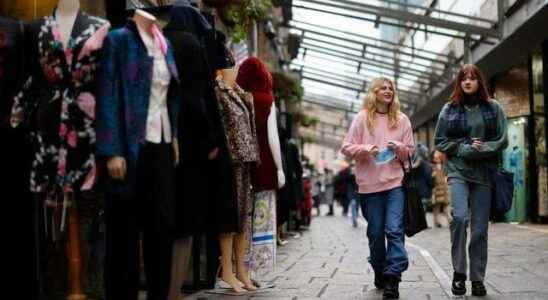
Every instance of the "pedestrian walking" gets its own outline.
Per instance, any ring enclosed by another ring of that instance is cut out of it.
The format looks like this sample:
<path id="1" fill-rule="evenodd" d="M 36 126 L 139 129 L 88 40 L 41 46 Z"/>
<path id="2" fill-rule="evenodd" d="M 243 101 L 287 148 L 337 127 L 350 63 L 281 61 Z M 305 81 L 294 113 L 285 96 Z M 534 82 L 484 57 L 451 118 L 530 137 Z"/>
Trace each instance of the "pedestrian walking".
<path id="1" fill-rule="evenodd" d="M 328 206 L 329 210 L 326 216 L 334 216 L 334 194 L 335 190 L 334 185 L 334 180 L 333 171 L 330 169 L 325 168 L 324 179 L 325 193 L 324 197 L 325 201 Z"/>
<path id="2" fill-rule="evenodd" d="M 442 168 L 442 164 L 444 160 L 444 154 L 436 150 L 432 152 L 432 162 L 433 166 L 432 177 L 434 182 L 434 186 L 432 196 L 432 206 L 433 214 L 434 226 L 438 227 L 442 227 L 440 220 L 441 215 L 445 216 L 449 224 L 452 219 L 449 213 L 449 208 L 450 198 L 449 189 L 447 181 L 447 178 L 444 173 Z"/>
<path id="3" fill-rule="evenodd" d="M 335 196 L 338 200 L 343 208 L 342 215 L 346 217 L 348 215 L 348 211 L 350 202 L 347 192 L 347 178 L 350 171 L 350 167 L 344 162 L 343 165 L 335 177 L 334 181 L 335 189 Z"/>
<path id="4" fill-rule="evenodd" d="M 414 151 L 414 144 L 411 124 L 407 116 L 400 111 L 400 105 L 394 84 L 390 79 L 382 77 L 373 80 L 365 97 L 363 109 L 356 116 L 344 141 L 341 152 L 355 161 L 356 167 L 356 179 L 362 212 L 368 223 L 367 230 L 370 252 L 369 261 L 375 273 L 375 286 L 380 289 L 384 289 L 383 296 L 386 300 L 399 298 L 398 288 L 402 273 L 408 268 L 408 257 L 404 244 L 405 240 L 404 227 L 404 191 L 402 184 L 404 174 L 401 163 L 407 161 L 409 156 Z"/>
<path id="5" fill-rule="evenodd" d="M 432 192 L 434 185 L 432 175 L 432 167 L 428 158 L 428 150 L 425 146 L 421 144 L 417 144 L 416 150 L 413 156 L 412 165 L 412 171 L 415 175 L 418 185 L 418 191 L 424 208 L 426 213 L 431 202 Z"/>
<path id="6" fill-rule="evenodd" d="M 453 294 L 462 295 L 466 294 L 467 265 L 466 248 L 468 223 L 471 222 L 471 235 L 468 253 L 470 263 L 469 278 L 472 282 L 472 296 L 486 296 L 484 283 L 488 254 L 488 225 L 492 192 L 491 188 L 490 175 L 499 165 L 502 152 L 507 145 L 507 120 L 502 108 L 495 99 L 490 98 L 482 72 L 474 65 L 466 64 L 458 73 L 450 100 L 443 108 L 439 116 L 435 134 L 436 148 L 447 156 L 445 170 L 447 174 L 451 198 L 452 214 L 453 219 L 450 225 L 452 262 L 454 270 L 452 289 Z"/>
<path id="7" fill-rule="evenodd" d="M 346 194 L 350 201 L 351 218 L 353 227 L 356 228 L 358 224 L 358 203 L 359 199 L 358 188 L 356 181 L 355 172 L 355 165 L 352 164 L 350 167 L 350 171 L 347 175 L 346 184 L 347 190 Z"/>
<path id="8" fill-rule="evenodd" d="M 313 179 L 312 192 L 313 206 L 316 210 L 317 216 L 320 216 L 320 207 L 322 198 L 323 190 L 323 186 L 319 176 L 322 176 L 319 174 L 316 175 L 318 176 L 314 176 Z"/>

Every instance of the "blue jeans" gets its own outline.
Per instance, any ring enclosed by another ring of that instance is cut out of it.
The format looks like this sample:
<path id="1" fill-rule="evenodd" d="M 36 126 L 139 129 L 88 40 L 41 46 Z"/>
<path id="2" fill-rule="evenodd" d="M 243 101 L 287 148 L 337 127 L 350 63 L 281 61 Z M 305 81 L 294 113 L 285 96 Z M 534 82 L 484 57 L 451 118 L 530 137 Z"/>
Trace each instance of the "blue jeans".
<path id="1" fill-rule="evenodd" d="M 358 199 L 354 198 L 352 198 L 350 203 L 351 209 L 351 217 L 353 226 L 355 227 L 357 226 L 358 210 Z"/>
<path id="2" fill-rule="evenodd" d="M 488 225 L 490 212 L 491 194 L 491 187 L 484 185 L 466 181 L 456 178 L 449 178 L 449 185 L 451 196 L 452 215 L 453 219 L 450 224 L 451 240 L 451 250 L 453 267 L 455 272 L 463 274 L 467 274 L 467 259 L 466 255 L 467 235 L 467 229 L 469 222 L 471 226 L 471 234 L 470 243 L 468 249 L 468 254 L 470 262 L 470 275 L 469 277 L 471 281 L 483 281 L 485 276 L 488 254 Z"/>
<path id="3" fill-rule="evenodd" d="M 404 219 L 404 191 L 402 187 L 398 187 L 393 189 L 381 192 L 365 194 L 360 194 L 360 202 L 363 215 L 368 223 L 367 230 L 370 252 L 369 262 L 376 273 L 400 277 L 403 272 L 408 269 L 408 256 L 405 248 Z"/>

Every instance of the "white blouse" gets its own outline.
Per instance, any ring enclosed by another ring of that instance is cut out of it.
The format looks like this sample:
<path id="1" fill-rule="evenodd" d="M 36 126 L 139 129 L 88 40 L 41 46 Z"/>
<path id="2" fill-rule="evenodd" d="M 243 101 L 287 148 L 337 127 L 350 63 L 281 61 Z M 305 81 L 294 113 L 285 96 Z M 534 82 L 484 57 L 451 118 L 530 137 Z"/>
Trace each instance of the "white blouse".
<path id="1" fill-rule="evenodd" d="M 170 143 L 172 139 L 171 129 L 167 105 L 167 97 L 169 84 L 171 79 L 171 75 L 169 71 L 165 57 L 161 50 L 150 35 L 139 30 L 142 39 L 147 49 L 149 56 L 153 58 L 153 71 L 150 96 L 146 130 L 146 141 L 158 144 L 162 142 Z"/>

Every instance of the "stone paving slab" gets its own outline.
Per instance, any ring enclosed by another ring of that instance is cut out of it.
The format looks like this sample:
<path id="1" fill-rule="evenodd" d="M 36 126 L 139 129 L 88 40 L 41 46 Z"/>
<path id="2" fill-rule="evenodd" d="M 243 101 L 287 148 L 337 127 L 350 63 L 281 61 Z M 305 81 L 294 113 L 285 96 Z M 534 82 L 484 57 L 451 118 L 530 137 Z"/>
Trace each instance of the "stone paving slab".
<path id="1" fill-rule="evenodd" d="M 369 254 L 364 222 L 357 228 L 352 228 L 350 218 L 339 217 L 321 217 L 313 219 L 311 228 L 304 232 L 299 239 L 290 239 L 288 244 L 278 248 L 278 258 L 276 270 L 259 278 L 260 281 L 276 284 L 275 288 L 242 296 L 213 295 L 202 292 L 189 296 L 184 299 L 235 299 L 278 299 L 282 300 L 331 299 L 341 300 L 352 299 L 382 299 L 382 292 L 375 289 L 373 283 L 374 273 L 366 261 Z M 445 228 L 431 228 L 408 240 L 415 247 L 407 247 L 410 259 L 409 269 L 403 274 L 400 286 L 400 299 L 407 299 L 534 299 L 548 299 L 548 233 L 541 230 L 534 231 L 508 224 L 491 224 L 490 231 L 488 272 L 486 280 L 489 296 L 482 298 L 468 296 L 460 297 L 453 297 L 447 294 L 431 266 L 419 251 L 421 249 L 427 251 L 450 279 L 452 272 L 450 253 L 449 230 Z M 469 292 L 471 285 L 467 283 Z"/>

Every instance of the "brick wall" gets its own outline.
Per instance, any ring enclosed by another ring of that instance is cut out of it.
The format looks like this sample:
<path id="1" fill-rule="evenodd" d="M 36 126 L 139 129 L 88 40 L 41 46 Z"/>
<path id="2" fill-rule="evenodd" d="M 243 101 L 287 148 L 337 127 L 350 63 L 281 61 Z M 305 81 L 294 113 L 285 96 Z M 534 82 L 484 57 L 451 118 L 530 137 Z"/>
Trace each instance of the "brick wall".
<path id="1" fill-rule="evenodd" d="M 528 71 L 524 68 L 514 68 L 504 74 L 497 76 L 494 80 L 494 84 L 495 97 L 502 105 L 506 113 L 508 118 L 529 115 L 530 113 L 528 79 Z"/>

